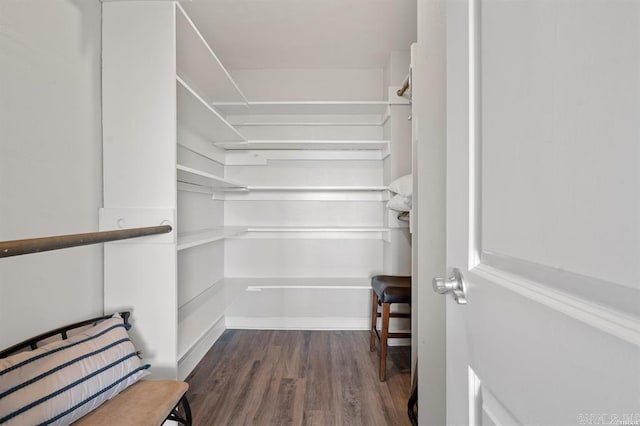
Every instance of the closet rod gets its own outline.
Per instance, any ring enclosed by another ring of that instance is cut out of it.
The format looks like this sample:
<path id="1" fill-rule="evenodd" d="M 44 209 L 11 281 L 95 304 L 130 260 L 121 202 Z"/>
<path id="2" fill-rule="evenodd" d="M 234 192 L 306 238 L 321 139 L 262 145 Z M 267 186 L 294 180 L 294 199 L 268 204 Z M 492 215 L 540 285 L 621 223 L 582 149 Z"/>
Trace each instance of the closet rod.
<path id="1" fill-rule="evenodd" d="M 172 231 L 171 225 L 160 225 L 162 226 L 142 227 L 117 230 L 55 236 L 26 239 L 0 242 L 0 258 L 15 256 L 86 245 L 108 242 L 152 235 L 168 233 Z"/>
<path id="2" fill-rule="evenodd" d="M 409 89 L 410 85 L 410 72 L 404 80 L 401 89 L 397 90 L 397 95 L 399 96 L 403 96 L 405 92 Z"/>

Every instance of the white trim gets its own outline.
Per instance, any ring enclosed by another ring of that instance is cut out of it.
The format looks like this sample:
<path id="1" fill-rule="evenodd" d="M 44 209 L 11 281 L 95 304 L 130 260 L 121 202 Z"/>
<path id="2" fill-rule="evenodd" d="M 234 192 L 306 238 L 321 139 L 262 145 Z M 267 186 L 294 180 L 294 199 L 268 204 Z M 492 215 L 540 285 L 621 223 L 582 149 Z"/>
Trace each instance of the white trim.
<path id="1" fill-rule="evenodd" d="M 370 324 L 370 318 L 366 317 L 245 317 L 225 316 L 225 321 L 227 329 L 257 329 L 280 330 L 369 330 Z"/>
<path id="2" fill-rule="evenodd" d="M 177 191 L 200 193 L 204 194 L 213 195 L 214 193 L 213 189 L 208 187 L 204 187 L 199 185 L 183 182 L 177 182 Z"/>
<path id="3" fill-rule="evenodd" d="M 521 425 L 522 423 L 517 420 L 504 406 L 487 388 L 483 386 L 481 391 L 482 395 L 482 409 L 493 422 L 497 426 L 508 426 Z"/>
<path id="4" fill-rule="evenodd" d="M 481 194 L 482 188 L 481 181 L 482 177 L 481 140 L 479 124 L 481 120 L 479 116 L 481 109 L 479 104 L 480 94 L 479 42 L 480 38 L 478 20 L 479 22 L 479 8 L 475 0 L 470 0 L 468 4 L 468 86 L 468 165 L 469 169 L 468 182 L 468 253 L 467 268 L 471 269 L 480 263 L 482 212 L 481 204 L 482 200 Z"/>
<path id="5" fill-rule="evenodd" d="M 221 240 L 242 234 L 247 231 L 247 228 L 239 227 L 216 227 L 216 228 L 180 233 L 178 235 L 178 240 L 177 249 L 178 251 Z"/>
<path id="6" fill-rule="evenodd" d="M 240 183 L 229 180 L 225 178 L 192 168 L 181 164 L 177 164 L 176 167 L 177 181 L 183 183 L 194 185 L 202 186 L 206 188 L 211 188 L 219 190 L 246 190 L 247 187 Z"/>
<path id="7" fill-rule="evenodd" d="M 480 278 L 489 281 L 537 302 L 593 327 L 640 347 L 640 320 L 622 312 L 602 306 L 580 298 L 575 295 L 559 291 L 545 285 L 485 264 L 480 264 L 468 273 L 475 275 Z"/>
<path id="8" fill-rule="evenodd" d="M 370 331 L 370 318 L 334 317 L 234 317 L 226 316 L 225 319 L 227 329 L 273 330 L 292 330 L 315 331 L 350 330 Z M 410 346 L 412 340 L 408 338 L 390 338 L 387 345 L 391 347 L 400 346 Z"/>

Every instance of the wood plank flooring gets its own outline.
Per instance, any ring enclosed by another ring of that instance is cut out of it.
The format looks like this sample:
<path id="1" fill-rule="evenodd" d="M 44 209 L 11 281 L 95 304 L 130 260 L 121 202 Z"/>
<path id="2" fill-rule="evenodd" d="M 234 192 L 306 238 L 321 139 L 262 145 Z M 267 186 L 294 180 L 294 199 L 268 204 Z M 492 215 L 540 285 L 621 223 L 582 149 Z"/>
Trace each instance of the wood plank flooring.
<path id="1" fill-rule="evenodd" d="M 188 396 L 193 413 L 194 425 L 319 425 L 323 426 L 360 425 L 410 425 L 407 415 L 407 402 L 410 390 L 410 347 L 390 347 L 387 363 L 387 381 L 378 381 L 378 352 L 369 352 L 369 334 L 365 331 L 280 331 L 258 330 L 227 330 L 186 380 L 190 386 Z"/>

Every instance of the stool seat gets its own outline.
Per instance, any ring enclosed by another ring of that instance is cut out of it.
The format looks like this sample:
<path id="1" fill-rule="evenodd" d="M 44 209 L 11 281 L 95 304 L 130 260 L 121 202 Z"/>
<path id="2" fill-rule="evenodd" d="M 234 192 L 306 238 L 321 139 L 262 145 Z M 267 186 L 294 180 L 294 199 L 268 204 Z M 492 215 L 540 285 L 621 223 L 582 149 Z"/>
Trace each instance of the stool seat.
<path id="1" fill-rule="evenodd" d="M 391 318 L 403 318 L 410 319 L 411 313 L 391 312 L 391 304 L 398 303 L 402 303 L 411 304 L 411 276 L 376 275 L 371 279 L 372 293 L 372 308 L 370 338 L 370 350 L 375 352 L 376 340 L 380 340 L 380 356 L 379 377 L 380 381 L 385 381 L 386 373 L 386 362 L 388 342 L 388 338 L 411 338 L 411 332 L 389 332 L 389 323 Z M 379 333 L 377 327 L 377 318 L 381 318 L 381 327 Z M 380 305 L 382 312 L 377 312 Z"/>
<path id="2" fill-rule="evenodd" d="M 411 276 L 400 276 L 378 275 L 373 277 L 371 283 L 373 290 L 377 295 L 380 303 L 411 303 Z"/>

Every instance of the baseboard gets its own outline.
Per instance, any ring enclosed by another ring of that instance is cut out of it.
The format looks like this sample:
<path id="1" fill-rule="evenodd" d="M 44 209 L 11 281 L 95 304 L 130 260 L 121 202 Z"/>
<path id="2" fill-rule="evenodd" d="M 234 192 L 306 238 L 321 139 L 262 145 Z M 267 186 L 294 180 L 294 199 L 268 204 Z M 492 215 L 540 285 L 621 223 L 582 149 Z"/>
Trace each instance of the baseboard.
<path id="1" fill-rule="evenodd" d="M 362 318 L 344 317 L 340 318 L 314 317 L 239 317 L 225 316 L 226 329 L 279 330 L 369 330 L 370 324 L 370 318 Z M 411 346 L 411 339 L 401 338 L 395 339 L 389 339 L 388 346 Z"/>
<path id="2" fill-rule="evenodd" d="M 178 379 L 183 380 L 189 375 L 210 349 L 226 329 L 224 316 L 220 316 L 202 336 L 199 340 L 195 342 L 192 346 L 178 361 Z"/>
<path id="3" fill-rule="evenodd" d="M 370 318 L 346 317 L 240 317 L 226 316 L 226 327 L 230 329 L 258 329 L 281 330 L 368 330 Z"/>

